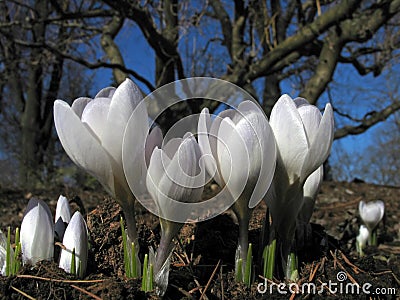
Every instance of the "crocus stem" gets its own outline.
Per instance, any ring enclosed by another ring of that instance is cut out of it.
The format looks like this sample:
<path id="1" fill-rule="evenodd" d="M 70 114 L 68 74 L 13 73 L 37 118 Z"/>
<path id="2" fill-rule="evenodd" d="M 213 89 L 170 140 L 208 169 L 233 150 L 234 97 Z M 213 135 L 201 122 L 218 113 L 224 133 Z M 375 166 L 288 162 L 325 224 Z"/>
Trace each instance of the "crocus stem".
<path id="1" fill-rule="evenodd" d="M 154 274 L 156 275 L 161 269 L 168 258 L 173 248 L 172 241 L 174 237 L 178 232 L 182 226 L 182 224 L 169 221 L 160 218 L 161 230 L 161 237 L 160 244 L 157 250 L 156 261 L 154 267 Z"/>
<path id="2" fill-rule="evenodd" d="M 368 244 L 372 246 L 377 246 L 377 234 L 376 229 L 374 229 L 369 236 Z"/>
<path id="3" fill-rule="evenodd" d="M 123 210 L 126 222 L 128 236 L 131 242 L 134 242 L 137 246 L 138 244 L 138 238 L 137 233 L 135 216 L 134 207 L 134 199 L 130 198 L 121 205 Z"/>

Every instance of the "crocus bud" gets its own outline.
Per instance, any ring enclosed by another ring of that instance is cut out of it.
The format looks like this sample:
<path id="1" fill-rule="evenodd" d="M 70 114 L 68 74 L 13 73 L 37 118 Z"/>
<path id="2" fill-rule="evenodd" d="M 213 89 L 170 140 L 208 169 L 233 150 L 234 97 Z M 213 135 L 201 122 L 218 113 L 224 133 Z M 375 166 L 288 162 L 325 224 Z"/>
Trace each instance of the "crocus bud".
<path id="1" fill-rule="evenodd" d="M 55 218 L 55 234 L 56 238 L 60 241 L 62 241 L 66 227 L 70 221 L 71 217 L 71 213 L 68 199 L 60 194 L 58 201 L 57 202 Z"/>
<path id="2" fill-rule="evenodd" d="M 34 264 L 41 260 L 50 260 L 53 258 L 54 250 L 54 226 L 50 210 L 46 203 L 39 199 L 31 198 L 25 212 L 21 227 L 20 236 L 22 255 L 22 260 L 24 264 L 29 263 Z"/>
<path id="3" fill-rule="evenodd" d="M 367 227 L 371 233 L 382 219 L 384 214 L 384 208 L 385 210 L 384 202 L 380 200 L 375 200 L 377 201 L 371 201 L 367 203 L 363 201 L 360 201 L 359 206 L 359 212 L 360 216 L 364 223 Z"/>
<path id="4" fill-rule="evenodd" d="M 60 100 L 56 100 L 54 104 L 54 120 L 58 136 L 65 150 L 74 163 L 98 179 L 105 188 L 120 204 L 125 214 L 128 230 L 128 234 L 132 240 L 137 240 L 136 226 L 134 216 L 134 199 L 125 177 L 122 160 L 122 145 L 126 126 L 129 119 L 142 97 L 138 87 L 131 80 L 127 79 L 116 89 L 111 87 L 101 90 L 94 99 L 81 97 L 75 100 L 71 106 Z M 143 116 L 142 122 L 135 127 L 137 134 L 127 137 L 135 141 L 135 145 L 144 145 L 148 129 L 147 111 L 143 105 L 143 110 L 138 114 Z M 137 161 L 131 159 L 130 163 L 136 165 L 131 167 L 138 170 Z M 145 136 L 141 134 L 144 130 Z"/>
<path id="5" fill-rule="evenodd" d="M 298 215 L 298 221 L 303 224 L 308 224 L 311 218 L 314 209 L 315 203 L 316 198 L 321 184 L 323 179 L 323 165 L 322 165 L 308 177 L 304 184 L 303 191 L 303 198 L 304 200 L 303 205 Z"/>
<path id="6" fill-rule="evenodd" d="M 360 249 L 364 248 L 367 243 L 368 239 L 370 234 L 368 228 L 366 226 L 362 225 L 361 225 L 359 229 L 359 233 L 357 237 L 356 238 L 358 245 L 362 248 Z"/>
<path id="7" fill-rule="evenodd" d="M 179 210 L 179 202 L 196 202 L 200 201 L 203 189 L 204 178 L 195 176 L 200 173 L 200 149 L 195 139 L 191 134 L 187 134 L 183 139 L 179 138 L 175 138 L 166 143 L 162 149 L 156 147 L 153 152 L 151 157 L 146 180 L 146 185 L 151 196 L 155 201 L 159 211 L 161 230 L 161 241 L 156 255 L 154 269 L 154 280 L 160 295 L 164 294 L 167 286 L 169 267 L 169 258 L 173 248 L 172 241 L 173 238 L 184 224 L 170 221 L 172 215 L 178 213 L 181 217 L 186 214 L 183 210 Z"/>
<path id="8" fill-rule="evenodd" d="M 59 266 L 67 272 L 76 274 L 80 277 L 83 277 L 86 271 L 88 254 L 88 243 L 87 226 L 85 221 L 79 211 L 76 211 L 72 217 L 65 231 L 63 242 L 65 249 L 62 249 L 60 259 Z M 72 251 L 75 251 L 75 270 L 71 270 L 72 256 Z"/>
<path id="9" fill-rule="evenodd" d="M 243 267 L 246 263 L 248 243 L 248 228 L 252 210 L 264 197 L 272 181 L 276 162 L 276 147 L 273 134 L 267 118 L 257 104 L 251 101 L 243 101 L 236 110 L 231 109 L 220 112 L 212 122 L 207 108 L 203 109 L 199 118 L 198 129 L 199 144 L 205 160 L 205 165 L 209 174 L 214 175 L 214 179 L 222 188 L 226 187 L 234 200 L 232 208 L 239 220 L 239 231 L 238 256 L 243 262 Z"/>

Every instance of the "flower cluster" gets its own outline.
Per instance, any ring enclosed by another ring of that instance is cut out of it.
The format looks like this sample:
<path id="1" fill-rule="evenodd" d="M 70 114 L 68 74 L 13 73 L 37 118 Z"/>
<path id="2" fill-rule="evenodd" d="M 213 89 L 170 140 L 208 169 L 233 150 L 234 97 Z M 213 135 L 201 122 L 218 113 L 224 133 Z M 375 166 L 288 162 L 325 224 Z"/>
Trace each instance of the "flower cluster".
<path id="1" fill-rule="evenodd" d="M 151 129 L 146 106 L 141 103 L 142 97 L 137 86 L 129 78 L 117 88 L 107 88 L 100 91 L 94 99 L 78 98 L 69 106 L 65 101 L 57 100 L 54 105 L 54 117 L 57 133 L 65 150 L 74 163 L 97 178 L 109 193 L 117 199 L 123 209 L 127 223 L 127 240 L 137 245 L 137 237 L 134 210 L 134 190 L 150 194 L 161 223 L 161 239 L 159 248 L 142 267 L 154 271 L 154 281 L 160 295 L 164 293 L 168 282 L 169 258 L 172 252 L 172 241 L 186 220 L 190 220 L 192 212 L 182 208 L 179 222 L 170 218 L 171 212 L 177 209 L 176 203 L 200 203 L 206 179 L 204 168 L 232 201 L 232 208 L 239 222 L 239 237 L 236 264 L 237 279 L 250 283 L 252 256 L 248 242 L 248 228 L 252 210 L 262 199 L 266 200 L 273 223 L 268 223 L 269 235 L 266 241 L 266 248 L 276 244 L 282 263 L 286 264 L 291 251 L 296 224 L 309 222 L 317 192 L 322 179 L 322 164 L 329 155 L 334 131 L 332 107 L 327 103 L 323 116 L 317 108 L 301 98 L 293 100 L 287 95 L 282 96 L 273 108 L 269 122 L 259 105 L 251 101 L 244 101 L 235 109 L 227 109 L 212 117 L 207 108 L 203 109 L 198 120 L 197 139 L 190 133 L 174 138 L 163 144 L 161 130 L 156 126 Z M 65 238 L 69 231 L 67 227 L 63 242 L 77 251 L 82 251 L 77 244 Z M 269 264 L 274 264 L 275 246 L 268 249 Z M 43 226 L 50 226 L 46 210 L 41 208 L 40 214 L 44 216 Z M 58 238 L 63 234 L 56 225 Z M 42 253 L 43 257 L 52 255 Z M 137 254 L 136 248 L 131 252 Z"/>
<path id="2" fill-rule="evenodd" d="M 54 257 L 55 249 L 55 241 L 62 241 L 62 248 L 59 260 L 59 266 L 67 272 L 83 277 L 86 271 L 88 252 L 88 240 L 87 225 L 80 212 L 76 211 L 71 218 L 70 206 L 67 198 L 61 195 L 58 200 L 56 210 L 56 221 L 54 224 L 50 209 L 44 201 L 35 198 L 31 198 L 27 205 L 21 226 L 21 230 L 16 232 L 16 253 L 22 252 L 22 263 L 33 265 L 42 260 L 58 260 L 58 257 Z M 0 266 L 2 275 L 8 275 L 16 273 L 12 269 L 18 269 L 18 255 L 16 255 L 10 246 L 10 232 L 7 239 L 1 231 L 0 234 Z"/>

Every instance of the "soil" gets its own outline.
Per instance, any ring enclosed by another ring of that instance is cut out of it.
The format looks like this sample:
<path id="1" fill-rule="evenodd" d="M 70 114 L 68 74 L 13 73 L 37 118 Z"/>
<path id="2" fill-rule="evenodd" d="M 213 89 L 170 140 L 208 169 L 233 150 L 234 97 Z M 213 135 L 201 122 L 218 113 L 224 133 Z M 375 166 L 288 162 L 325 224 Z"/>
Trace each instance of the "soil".
<path id="1" fill-rule="evenodd" d="M 400 299 L 400 188 L 357 183 L 325 182 L 319 194 L 312 220 L 311 240 L 300 253 L 299 280 L 293 283 L 277 281 L 268 282 L 265 292 L 265 280 L 257 275 L 251 287 L 235 282 L 233 271 L 238 229 L 237 222 L 230 211 L 210 220 L 196 224 L 185 224 L 177 240 L 172 258 L 169 285 L 163 299 Z M 154 292 L 145 293 L 140 290 L 141 283 L 139 279 L 127 279 L 124 275 L 121 231 L 119 222 L 122 214 L 119 205 L 102 191 L 76 190 L 61 186 L 36 191 L 0 190 L 0 227 L 4 233 L 9 225 L 13 231 L 20 226 L 25 206 L 33 195 L 46 201 L 54 212 L 57 199 L 60 193 L 75 201 L 73 209 L 84 209 L 90 234 L 90 248 L 87 275 L 82 280 L 67 274 L 53 262 L 41 262 L 34 266 L 24 266 L 16 276 L 0 277 L 0 299 L 158 299 Z M 382 199 L 386 206 L 385 218 L 378 228 L 378 247 L 366 247 L 364 257 L 359 258 L 355 250 L 355 239 L 361 221 L 358 214 L 358 204 L 360 200 L 370 201 Z M 158 219 L 141 207 L 137 207 L 137 220 L 142 256 L 150 246 L 156 247 L 160 237 L 160 228 Z M 263 202 L 254 211 L 250 226 L 249 240 L 253 243 L 254 255 L 258 252 L 259 237 L 266 208 Z M 300 290 L 314 284 L 316 291 Z M 359 295 L 353 284 L 360 284 Z"/>

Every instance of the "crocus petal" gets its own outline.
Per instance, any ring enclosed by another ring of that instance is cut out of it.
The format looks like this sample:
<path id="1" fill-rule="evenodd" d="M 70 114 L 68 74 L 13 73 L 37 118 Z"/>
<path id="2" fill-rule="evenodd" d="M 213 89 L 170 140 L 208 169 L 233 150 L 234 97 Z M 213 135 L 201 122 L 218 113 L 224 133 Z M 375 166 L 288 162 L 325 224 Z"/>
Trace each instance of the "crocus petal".
<path id="1" fill-rule="evenodd" d="M 114 87 L 107 87 L 102 89 L 96 94 L 95 98 L 112 98 L 113 94 L 114 95 L 116 88 Z"/>
<path id="2" fill-rule="evenodd" d="M 25 215 L 22 222 L 20 236 L 23 263 L 27 263 L 34 264 L 40 260 L 50 260 L 53 258 L 54 246 L 54 229 L 51 215 L 49 216 L 47 205 L 41 200 L 34 199 L 33 202 L 38 204 L 36 206 L 28 205 L 30 208 Z"/>
<path id="3" fill-rule="evenodd" d="M 313 172 L 326 160 L 329 155 L 333 140 L 334 134 L 334 124 L 333 111 L 331 105 L 328 103 L 325 108 L 325 111 L 323 115 L 316 134 L 312 141 L 311 140 L 310 148 L 304 161 L 301 171 L 300 181 L 302 182 Z"/>
<path id="4" fill-rule="evenodd" d="M 74 273 L 77 274 L 79 269 L 79 277 L 83 277 L 83 276 L 86 271 L 88 252 L 88 245 L 87 226 L 85 221 L 79 211 L 77 211 L 73 215 L 69 224 L 65 232 L 63 240 L 63 244 L 66 249 L 62 249 L 60 259 L 59 266 L 67 272 L 71 273 L 72 252 L 75 248 L 75 265 L 76 269 Z"/>
<path id="5" fill-rule="evenodd" d="M 126 79 L 115 91 L 112 98 L 107 115 L 102 118 L 102 122 L 108 128 L 102 132 L 101 142 L 103 146 L 116 162 L 122 162 L 122 145 L 124 133 L 129 119 L 137 104 L 142 100 L 142 96 L 137 86 L 130 80 Z"/>
<path id="6" fill-rule="evenodd" d="M 108 155 L 98 141 L 81 121 L 68 104 L 58 99 L 54 104 L 54 120 L 57 133 L 65 151 L 74 163 L 85 170 L 90 174 L 96 177 L 102 184 L 106 188 L 108 192 L 114 195 L 114 180 L 112 167 Z"/>
<path id="7" fill-rule="evenodd" d="M 305 182 L 303 189 L 303 194 L 304 202 L 300 212 L 299 213 L 298 218 L 302 223 L 307 224 L 310 220 L 314 209 L 316 197 L 318 193 L 321 183 L 323 179 L 323 165 L 322 165 L 310 175 Z"/>
<path id="8" fill-rule="evenodd" d="M 105 131 L 110 129 L 105 121 L 110 107 L 111 99 L 109 98 L 96 98 L 88 103 L 82 113 L 81 122 L 86 124 L 94 134 L 95 134 L 99 141 L 102 141 L 102 136 Z"/>
<path id="9" fill-rule="evenodd" d="M 125 176 L 131 190 L 135 192 L 135 196 L 145 193 L 146 172 L 147 172 L 145 157 L 145 143 L 149 131 L 147 110 L 144 102 L 140 102 L 136 107 L 128 121 L 123 138 L 122 149 L 122 159 Z"/>
<path id="10" fill-rule="evenodd" d="M 298 106 L 298 111 L 302 120 L 306 133 L 309 144 L 310 145 L 316 137 L 321 120 L 322 116 L 319 110 L 316 106 L 303 104 L 299 108 Z"/>
<path id="11" fill-rule="evenodd" d="M 92 99 L 90 98 L 85 97 L 81 97 L 77 99 L 72 103 L 71 108 L 76 114 L 80 119 L 82 116 L 82 114 L 86 106 Z"/>
<path id="12" fill-rule="evenodd" d="M 67 198 L 62 195 L 60 195 L 56 206 L 55 221 L 56 221 L 60 218 L 61 218 L 63 222 L 69 223 L 71 218 L 71 212 L 69 202 Z"/>
<path id="13" fill-rule="evenodd" d="M 238 110 L 252 127 L 252 129 L 244 128 L 248 132 L 249 136 L 253 136 L 253 141 L 249 145 L 249 140 L 245 139 L 249 153 L 251 153 L 251 168 L 250 172 L 251 176 L 256 178 L 255 188 L 251 188 L 252 194 L 248 202 L 249 209 L 256 206 L 266 194 L 271 184 L 275 170 L 276 160 L 276 154 L 277 150 L 274 135 L 266 117 L 260 107 L 252 101 L 248 101 L 244 101 L 239 105 Z"/>
<path id="14" fill-rule="evenodd" d="M 150 160 L 149 167 L 147 174 L 146 182 L 147 188 L 150 194 L 154 200 L 158 200 L 159 187 L 158 187 L 162 177 L 164 174 L 166 169 L 170 163 L 170 158 L 165 154 L 163 150 L 156 147 L 153 152 Z"/>
<path id="15" fill-rule="evenodd" d="M 161 129 L 157 126 L 150 131 L 150 132 L 146 140 L 145 149 L 145 155 L 146 165 L 148 166 L 149 164 L 151 155 L 155 147 L 161 147 L 163 138 Z"/>
<path id="16" fill-rule="evenodd" d="M 219 128 L 217 145 L 218 159 L 222 178 L 233 198 L 238 199 L 242 193 L 249 178 L 250 167 L 249 152 L 244 139 L 248 139 L 247 132 L 241 134 L 237 129 L 237 126 L 242 132 L 242 128 L 240 125 L 236 126 L 230 118 L 224 118 L 221 123 Z M 243 122 L 247 122 L 244 119 Z"/>
<path id="17" fill-rule="evenodd" d="M 216 139 L 209 136 L 209 133 L 211 125 L 211 121 L 209 113 L 208 108 L 204 108 L 201 113 L 199 117 L 198 128 L 198 140 L 199 146 L 201 150 L 204 163 L 208 173 L 213 177 L 219 185 L 221 181 L 220 175 L 217 168 L 217 164 L 216 157 L 211 148 L 210 139 Z"/>
<path id="18" fill-rule="evenodd" d="M 282 161 L 288 173 L 290 182 L 294 182 L 300 174 L 304 160 L 308 152 L 309 148 L 307 138 L 303 124 L 294 102 L 288 95 L 282 95 L 274 106 L 271 113 L 270 120 L 270 125 L 273 131 Z"/>

